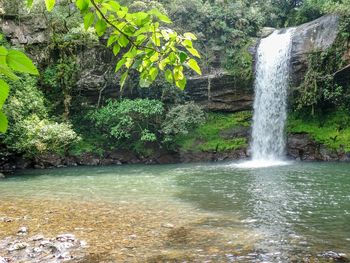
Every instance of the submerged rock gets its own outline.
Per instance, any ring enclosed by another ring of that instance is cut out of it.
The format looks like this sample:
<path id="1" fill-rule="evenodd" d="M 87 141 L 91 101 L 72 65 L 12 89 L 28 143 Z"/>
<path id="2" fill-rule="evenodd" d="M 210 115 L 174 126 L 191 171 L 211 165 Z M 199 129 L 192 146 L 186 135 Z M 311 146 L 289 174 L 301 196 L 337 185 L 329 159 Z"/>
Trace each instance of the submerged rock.
<path id="1" fill-rule="evenodd" d="M 28 228 L 26 227 L 22 227 L 18 230 L 17 235 L 27 235 L 28 233 Z"/>
<path id="2" fill-rule="evenodd" d="M 85 248 L 88 246 L 85 241 L 78 240 L 73 234 L 62 234 L 54 238 L 47 238 L 42 235 L 37 235 L 30 238 L 27 238 L 23 236 L 9 237 L 3 240 L 0 240 L 0 251 L 7 251 L 9 256 L 8 258 L 4 258 L 0 257 L 0 263 L 17 262 L 35 263 L 38 262 L 53 262 L 57 263 L 64 262 L 74 259 L 80 260 L 86 256 Z"/>
<path id="3" fill-rule="evenodd" d="M 350 262 L 349 258 L 347 257 L 345 253 L 339 253 L 332 251 L 327 251 L 317 255 L 320 257 L 321 257 L 334 260 L 336 262 Z"/>
<path id="4" fill-rule="evenodd" d="M 170 223 L 169 223 L 162 224 L 162 227 L 167 228 L 172 228 L 176 227 L 172 224 Z"/>
<path id="5" fill-rule="evenodd" d="M 8 250 L 10 252 L 17 251 L 15 250 L 20 250 L 24 249 L 28 247 L 28 244 L 26 243 L 18 242 L 20 243 L 16 243 L 9 247 Z"/>

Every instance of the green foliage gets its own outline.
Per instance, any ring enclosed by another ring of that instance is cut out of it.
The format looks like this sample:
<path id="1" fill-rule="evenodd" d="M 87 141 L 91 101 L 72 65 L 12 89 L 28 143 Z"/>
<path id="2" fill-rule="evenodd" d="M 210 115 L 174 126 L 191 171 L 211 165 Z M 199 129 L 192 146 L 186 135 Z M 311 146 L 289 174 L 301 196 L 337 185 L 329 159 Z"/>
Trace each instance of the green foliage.
<path id="1" fill-rule="evenodd" d="M 251 118 L 252 117 L 251 112 L 238 112 L 240 113 L 224 114 L 214 113 L 210 113 L 205 123 L 201 125 L 196 129 L 192 132 L 185 136 L 179 136 L 176 138 L 176 142 L 179 146 L 180 150 L 185 151 L 222 151 L 235 150 L 241 148 L 247 147 L 248 143 L 246 138 L 232 138 L 228 139 L 221 136 L 221 132 L 243 126 L 244 127 L 249 127 Z"/>
<path id="2" fill-rule="evenodd" d="M 5 46 L 1 45 L 0 48 L 0 132 L 5 133 L 8 127 L 8 122 L 6 116 L 3 111 L 2 108 L 8 96 L 9 92 L 9 86 L 6 81 L 5 77 L 9 79 L 16 80 L 18 78 L 15 72 L 30 73 L 28 74 L 38 75 L 38 71 L 30 59 L 23 53 L 19 51 L 11 49 L 7 49 Z"/>
<path id="3" fill-rule="evenodd" d="M 333 45 L 325 51 L 321 52 L 316 50 L 313 53 L 309 54 L 308 63 L 308 69 L 302 83 L 298 88 L 296 96 L 297 98 L 295 108 L 298 111 L 309 111 L 313 115 L 318 111 L 322 111 L 328 108 L 332 108 L 350 105 L 350 94 L 347 90 L 347 88 L 339 85 L 334 81 L 334 74 L 349 62 L 344 60 L 344 55 L 347 50 L 347 44 L 350 38 L 349 30 L 350 28 L 350 15 L 341 17 L 338 37 Z"/>
<path id="4" fill-rule="evenodd" d="M 72 129 L 71 125 L 66 123 L 59 123 L 51 121 L 47 119 L 41 119 L 35 114 L 24 119 L 23 122 L 17 123 L 16 124 L 15 130 L 14 134 L 18 136 L 16 139 L 12 138 L 13 143 L 10 147 L 18 152 L 24 152 L 28 156 L 33 156 L 40 154 L 51 152 L 63 154 L 67 151 L 68 147 L 74 142 L 80 138 L 77 135 Z"/>
<path id="5" fill-rule="evenodd" d="M 127 77 L 131 71 L 137 71 L 140 75 L 140 87 L 148 87 L 157 78 L 159 71 L 171 70 L 173 75 L 172 82 L 176 84 L 179 88 L 184 89 L 186 85 L 186 79 L 183 72 L 185 67 L 191 68 L 201 75 L 201 71 L 194 61 L 194 57 L 200 58 L 200 55 L 193 45 L 192 41 L 196 39 L 193 34 L 182 35 L 160 24 L 170 24 L 171 21 L 168 16 L 162 13 L 158 9 L 154 9 L 131 13 L 127 7 L 120 5 L 118 1 L 104 0 L 75 0 L 75 5 L 81 12 L 84 18 L 84 28 L 94 27 L 97 35 L 101 37 L 108 31 L 108 37 L 107 46 L 111 47 L 116 56 L 121 48 L 126 50 L 116 65 L 116 72 L 122 69 L 124 70 L 120 78 L 120 86 L 123 87 Z M 55 4 L 55 0 L 46 0 L 46 7 L 50 12 Z M 179 57 L 182 53 L 186 53 L 186 59 L 184 60 Z"/>
<path id="6" fill-rule="evenodd" d="M 259 7 L 256 3 L 249 1 L 212 1 L 190 0 L 178 0 L 172 1 L 166 0 L 162 0 L 163 5 L 168 11 L 168 13 L 174 22 L 174 26 L 179 30 L 194 32 L 199 39 L 199 49 L 204 58 L 200 61 L 201 67 L 209 71 L 214 67 L 222 66 L 237 77 L 237 81 L 250 81 L 252 76 L 252 58 L 247 51 L 248 47 L 251 43 L 250 38 L 257 36 L 257 33 L 263 24 L 264 20 Z"/>
<path id="7" fill-rule="evenodd" d="M 160 101 L 147 99 L 138 99 L 134 100 L 124 99 L 126 100 L 114 101 L 108 101 L 107 105 L 90 113 L 90 119 L 94 122 L 96 127 L 108 137 L 113 140 L 116 144 L 129 147 L 139 142 L 145 143 L 146 142 L 155 142 L 159 137 L 158 132 L 160 128 L 160 124 L 164 111 L 164 106 Z"/>
<path id="8" fill-rule="evenodd" d="M 346 14 L 350 14 L 350 5 L 348 0 L 272 0 L 264 1 L 260 1 L 261 10 L 266 17 L 266 21 L 267 25 L 275 27 L 286 27 L 295 26 L 311 21 L 320 17 L 325 14 L 330 13 Z"/>
<path id="9" fill-rule="evenodd" d="M 60 58 L 54 63 L 49 66 L 45 71 L 42 77 L 43 84 L 48 87 L 47 96 L 50 100 L 52 104 L 52 108 L 54 108 L 56 113 L 61 113 L 62 109 L 63 118 L 67 119 L 70 113 L 71 100 L 72 98 L 71 94 L 74 87 L 76 83 L 78 77 L 79 69 L 78 65 L 74 56 L 68 57 L 67 55 L 63 55 L 64 58 Z"/>
<path id="10" fill-rule="evenodd" d="M 8 115 L 11 125 L 7 133 L 3 137 L 3 141 L 9 149 L 20 153 L 24 153 L 31 158 L 37 154 L 51 152 L 64 153 L 73 142 L 80 139 L 72 129 L 71 125 L 66 123 L 57 123 L 49 118 L 44 98 L 42 92 L 37 89 L 36 84 L 36 80 L 30 77 L 24 77 L 22 81 L 15 81 L 10 83 L 13 88 L 3 111 Z"/>
<path id="11" fill-rule="evenodd" d="M 288 132 L 299 133 L 306 133 L 310 135 L 315 141 L 325 145 L 331 149 L 338 150 L 343 149 L 346 151 L 350 151 L 350 116 L 348 111 L 341 108 L 340 110 L 312 117 L 302 117 L 295 114 L 290 116 L 288 120 L 287 128 Z"/>
<path id="12" fill-rule="evenodd" d="M 193 130 L 205 121 L 205 115 L 203 111 L 199 106 L 192 102 L 190 102 L 183 105 L 179 105 L 172 107 L 166 115 L 164 122 L 162 124 L 163 142 L 168 143 L 172 143 L 177 136 L 185 136 L 189 134 Z"/>

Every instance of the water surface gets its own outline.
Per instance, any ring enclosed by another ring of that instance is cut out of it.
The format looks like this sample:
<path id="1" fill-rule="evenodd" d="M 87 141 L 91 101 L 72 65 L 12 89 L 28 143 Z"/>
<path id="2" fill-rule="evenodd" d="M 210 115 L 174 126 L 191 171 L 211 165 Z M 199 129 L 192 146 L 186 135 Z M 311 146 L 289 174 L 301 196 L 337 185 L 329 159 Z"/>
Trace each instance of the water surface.
<path id="1" fill-rule="evenodd" d="M 56 234 L 69 231 L 87 240 L 95 248 L 90 250 L 96 255 L 103 254 L 111 260 L 125 255 L 124 262 L 138 262 L 142 254 L 142 261 L 158 262 L 165 261 L 188 260 L 195 262 L 231 262 L 235 261 L 250 262 L 301 262 L 313 259 L 323 261 L 318 255 L 326 251 L 332 251 L 350 254 L 350 164 L 340 163 L 300 163 L 296 162 L 286 166 L 255 169 L 241 169 L 229 163 L 216 164 L 166 165 L 146 166 L 142 165 L 124 166 L 71 168 L 37 171 L 26 171 L 0 181 L 0 217 L 14 217 L 18 219 L 14 224 L 0 222 L 0 239 L 10 234 L 20 225 L 27 224 L 31 226 L 34 232 L 40 232 Z M 133 244 L 133 249 L 123 247 L 123 241 Z M 118 237 L 113 238 L 113 229 L 118 233 Z M 130 242 L 130 234 L 134 238 Z"/>

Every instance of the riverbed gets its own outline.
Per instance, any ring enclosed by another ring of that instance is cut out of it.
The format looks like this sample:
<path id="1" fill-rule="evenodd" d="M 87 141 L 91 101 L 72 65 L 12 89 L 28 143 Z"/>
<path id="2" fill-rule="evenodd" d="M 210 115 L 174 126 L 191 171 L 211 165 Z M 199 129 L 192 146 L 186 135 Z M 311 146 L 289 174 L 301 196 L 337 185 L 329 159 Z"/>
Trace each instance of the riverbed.
<path id="1" fill-rule="evenodd" d="M 30 170 L 21 172 L 0 181 L 0 257 L 19 260 L 16 256 L 17 251 L 9 251 L 5 240 L 27 242 L 34 236 L 41 235 L 53 240 L 61 234 L 71 234 L 84 245 L 70 251 L 70 262 L 327 262 L 338 254 L 344 258 L 350 256 L 350 163 L 310 163 L 292 162 L 287 165 L 254 169 L 238 168 L 235 163 L 205 164 L 155 165 L 150 166 L 140 165 L 100 167 L 82 167 L 47 170 Z M 22 235 L 18 232 L 23 226 L 28 231 Z M 20 253 L 30 253 L 29 246 Z M 56 256 L 51 262 L 59 262 Z"/>

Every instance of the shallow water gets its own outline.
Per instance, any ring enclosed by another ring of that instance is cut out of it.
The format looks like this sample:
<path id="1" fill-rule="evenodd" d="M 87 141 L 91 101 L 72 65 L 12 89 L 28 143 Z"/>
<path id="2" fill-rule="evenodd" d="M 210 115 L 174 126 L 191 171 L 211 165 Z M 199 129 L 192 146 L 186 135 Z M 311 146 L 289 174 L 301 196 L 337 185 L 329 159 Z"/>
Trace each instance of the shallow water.
<path id="1" fill-rule="evenodd" d="M 350 164 L 340 163 L 301 163 L 295 162 L 285 166 L 254 169 L 241 169 L 231 163 L 215 164 L 163 165 L 145 166 L 141 165 L 125 166 L 71 168 L 37 171 L 26 171 L 0 181 L 0 218 L 11 217 L 15 220 L 9 223 L 0 222 L 0 239 L 15 233 L 16 229 L 23 225 L 29 226 L 33 234 L 42 233 L 53 236 L 63 232 L 71 232 L 80 238 L 85 239 L 90 246 L 88 253 L 93 255 L 91 262 L 99 262 L 119 259 L 125 262 L 176 262 L 176 260 L 188 260 L 192 262 L 231 262 L 235 261 L 250 262 L 317 262 L 323 260 L 317 255 L 325 251 L 332 251 L 350 254 Z"/>

